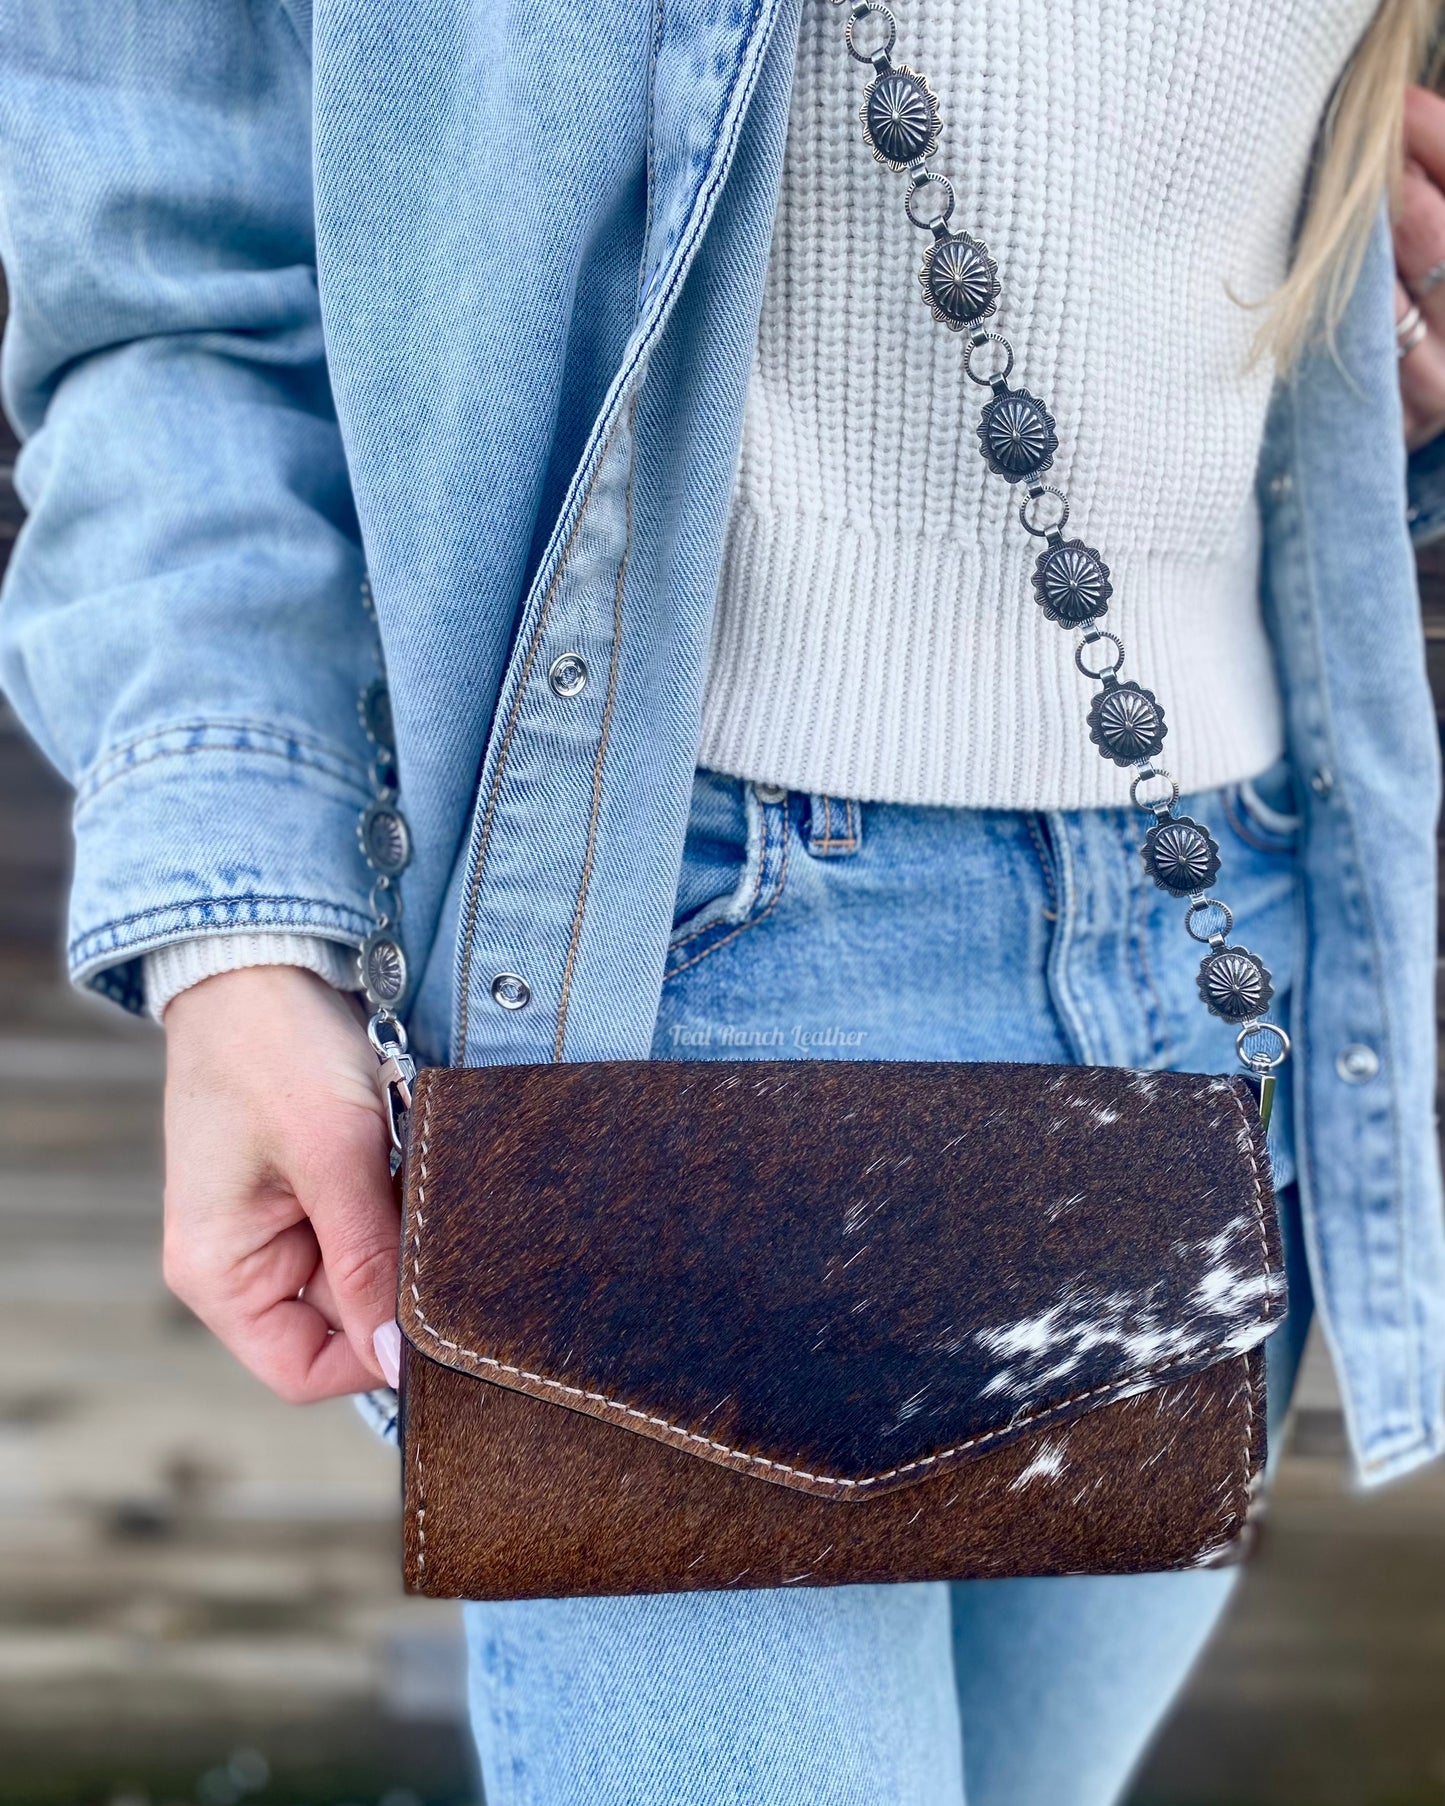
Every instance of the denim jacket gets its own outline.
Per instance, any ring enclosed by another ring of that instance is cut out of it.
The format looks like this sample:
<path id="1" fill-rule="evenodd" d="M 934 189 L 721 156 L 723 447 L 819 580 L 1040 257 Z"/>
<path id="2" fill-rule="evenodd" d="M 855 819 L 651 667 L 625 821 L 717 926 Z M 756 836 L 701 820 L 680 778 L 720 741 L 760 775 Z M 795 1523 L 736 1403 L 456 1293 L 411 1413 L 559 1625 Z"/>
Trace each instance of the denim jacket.
<path id="1" fill-rule="evenodd" d="M 359 941 L 371 920 L 355 822 L 372 786 L 355 698 L 385 662 L 415 856 L 403 882 L 414 1036 L 426 1058 L 489 1062 L 645 1056 L 652 1036 L 688 808 L 714 593 L 783 150 L 798 7 L 823 0 L 650 0 L 598 11 L 547 0 L 477 9 L 438 0 L 233 0 L 153 6 L 140 0 L 0 0 L 0 243 L 12 295 L 4 393 L 25 440 L 18 481 L 30 512 L 0 609 L 4 685 L 37 739 L 78 788 L 69 952 L 75 978 L 133 1007 L 143 951 L 205 931 L 279 926 Z M 1334 357 L 1314 354 L 1278 390 L 1260 465 L 1264 594 L 1303 794 L 1308 966 L 1296 1000 L 1294 1074 L 1310 1257 L 1363 1475 L 1398 1474 L 1442 1447 L 1445 1261 L 1433 1119 L 1434 830 L 1439 768 L 1411 559 L 1392 325 L 1390 250 L 1382 221 Z M 553 686 L 548 673 L 568 653 L 586 660 L 587 684 Z"/>

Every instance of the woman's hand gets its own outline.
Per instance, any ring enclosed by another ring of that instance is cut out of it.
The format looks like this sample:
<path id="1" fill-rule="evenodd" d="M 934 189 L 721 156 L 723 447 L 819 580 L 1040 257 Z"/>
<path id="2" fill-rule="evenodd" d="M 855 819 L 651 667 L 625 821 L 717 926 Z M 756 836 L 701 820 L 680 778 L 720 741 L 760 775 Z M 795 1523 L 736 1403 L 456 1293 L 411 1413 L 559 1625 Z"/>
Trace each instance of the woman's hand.
<path id="1" fill-rule="evenodd" d="M 389 1174 L 387 1121 L 376 1081 L 377 1065 L 355 1005 L 309 972 L 289 967 L 259 967 L 218 975 L 176 996 L 165 1012 L 168 1058 L 165 1109 L 166 1161 L 164 1271 L 167 1284 L 247 1367 L 287 1402 L 307 1402 L 370 1388 L 383 1377 L 372 1346 L 372 1334 L 395 1317 L 400 1221 Z"/>
<path id="2" fill-rule="evenodd" d="M 1394 231 L 1397 324 L 1408 323 L 1401 337 L 1400 377 L 1408 447 L 1413 450 L 1445 430 L 1445 99 L 1423 88 L 1413 87 L 1407 92 L 1405 112 L 1405 165 Z M 1419 309 L 1418 324 L 1410 318 L 1415 307 Z"/>

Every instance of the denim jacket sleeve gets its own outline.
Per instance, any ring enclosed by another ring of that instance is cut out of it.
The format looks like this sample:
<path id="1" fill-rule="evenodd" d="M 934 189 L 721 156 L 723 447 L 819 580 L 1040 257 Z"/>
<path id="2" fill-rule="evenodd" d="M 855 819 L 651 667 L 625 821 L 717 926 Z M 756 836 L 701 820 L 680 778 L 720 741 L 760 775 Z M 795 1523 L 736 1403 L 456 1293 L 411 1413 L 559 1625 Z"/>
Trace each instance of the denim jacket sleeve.
<path id="1" fill-rule="evenodd" d="M 366 878 L 354 827 L 370 786 L 356 695 L 380 667 L 374 627 L 363 608 L 360 542 L 324 360 L 312 229 L 308 49 L 279 0 L 152 5 L 146 0 L 0 0 L 0 84 L 7 116 L 0 142 L 0 244 L 11 306 L 3 364 L 5 401 L 24 442 L 16 482 L 28 512 L 0 605 L 0 680 L 32 734 L 77 788 L 69 957 L 74 976 L 135 1009 L 141 1006 L 140 955 L 182 937 L 257 927 L 293 928 L 355 942 L 366 933 Z"/>

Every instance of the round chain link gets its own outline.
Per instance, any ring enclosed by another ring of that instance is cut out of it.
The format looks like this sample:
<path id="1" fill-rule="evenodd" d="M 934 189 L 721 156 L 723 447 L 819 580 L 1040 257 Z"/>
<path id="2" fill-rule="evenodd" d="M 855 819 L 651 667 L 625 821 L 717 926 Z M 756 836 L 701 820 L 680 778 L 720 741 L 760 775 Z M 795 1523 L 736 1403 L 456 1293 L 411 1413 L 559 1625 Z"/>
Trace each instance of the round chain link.
<path id="1" fill-rule="evenodd" d="M 1030 490 L 1019 505 L 1019 518 L 1026 531 L 1036 537 L 1050 538 L 1062 533 L 1070 514 L 1070 505 L 1067 495 L 1054 485 L 1040 485 Z M 1049 523 L 1039 524 L 1034 520 L 1031 510 L 1046 496 L 1054 497 L 1060 505 L 1060 512 L 1057 519 Z"/>
<path id="2" fill-rule="evenodd" d="M 379 930 L 400 925 L 403 912 L 401 892 L 395 879 L 390 874 L 382 873 L 375 878 L 369 893 L 368 904 Z"/>
<path id="3" fill-rule="evenodd" d="M 1006 381 L 1013 369 L 1015 360 L 1012 346 L 1004 336 L 991 330 L 980 330 L 971 335 L 964 356 L 964 366 L 967 376 L 978 386 L 991 388 L 998 382 Z M 981 375 L 972 368 L 972 360 L 975 352 L 989 341 L 1003 347 L 1004 361 L 1000 369 Z"/>
<path id="4" fill-rule="evenodd" d="M 1129 793 L 1131 803 L 1142 812 L 1159 816 L 1168 814 L 1179 800 L 1180 788 L 1176 780 L 1165 770 L 1150 766 L 1140 771 L 1130 784 Z M 1140 798 L 1140 786 L 1154 780 L 1161 780 L 1167 785 L 1168 797 L 1151 800 Z"/>
<path id="5" fill-rule="evenodd" d="M 939 233 L 947 226 L 955 208 L 955 193 L 952 183 L 944 176 L 927 168 L 921 161 L 910 168 L 910 182 L 905 198 L 905 212 L 911 224 L 922 230 Z M 940 212 L 932 218 L 920 219 L 915 212 L 915 201 L 920 193 L 931 187 L 939 187 L 943 192 L 943 204 Z"/>
<path id="6" fill-rule="evenodd" d="M 1207 945 L 1220 943 L 1232 931 L 1234 920 L 1233 913 L 1225 903 L 1213 897 L 1203 897 L 1192 900 L 1186 912 L 1185 925 L 1186 931 L 1196 942 Z M 1195 926 L 1195 916 L 1210 910 L 1218 910 L 1223 919 L 1221 926 L 1216 918 L 1216 928 L 1202 931 Z"/>
<path id="7" fill-rule="evenodd" d="M 1282 1026 L 1267 1020 L 1256 1020 L 1242 1026 L 1236 1037 L 1236 1054 L 1242 1064 L 1256 1073 L 1262 1074 L 1275 1070 L 1289 1058 L 1292 1048 L 1291 1038 Z M 1272 1052 L 1258 1049 L 1251 1052 L 1249 1044 L 1255 1036 L 1263 1036 L 1273 1042 Z"/>
<path id="8" fill-rule="evenodd" d="M 897 23 L 894 13 L 880 0 L 858 0 L 851 9 L 845 25 L 845 43 L 849 54 L 858 62 L 876 67 L 889 59 L 897 41 Z M 859 50 L 855 42 L 855 29 L 870 14 L 884 20 L 887 34 L 883 47 L 870 51 Z"/>
<path id="9" fill-rule="evenodd" d="M 1115 633 L 1104 630 L 1092 630 L 1082 635 L 1074 654 L 1075 665 L 1083 676 L 1097 681 L 1115 675 L 1123 666 L 1125 658 L 1123 643 Z M 1086 648 L 1100 641 L 1110 642 L 1116 654 L 1112 663 L 1095 668 L 1087 663 L 1084 656 Z"/>

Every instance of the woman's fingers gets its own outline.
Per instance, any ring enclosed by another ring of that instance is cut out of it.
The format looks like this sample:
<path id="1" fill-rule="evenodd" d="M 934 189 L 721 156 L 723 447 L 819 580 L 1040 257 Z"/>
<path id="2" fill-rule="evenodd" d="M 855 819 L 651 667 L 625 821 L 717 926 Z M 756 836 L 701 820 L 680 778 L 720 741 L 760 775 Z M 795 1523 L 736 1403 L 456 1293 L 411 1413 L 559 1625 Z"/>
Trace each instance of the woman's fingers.
<path id="1" fill-rule="evenodd" d="M 288 1402 L 306 1402 L 372 1387 L 383 1377 L 372 1341 L 374 1330 L 395 1314 L 399 1225 L 383 1151 L 348 1136 L 345 1123 L 328 1142 L 329 1176 L 318 1176 L 318 1156 L 311 1150 L 305 1174 L 292 1178 L 284 1204 L 271 1185 L 257 1184 L 246 1174 L 222 1196 L 199 1189 L 176 1194 L 168 1208 L 166 1274 L 169 1285 L 243 1364 Z"/>
<path id="2" fill-rule="evenodd" d="M 1445 98 L 1422 86 L 1414 85 L 1407 89 L 1404 113 L 1404 152 L 1407 159 L 1416 162 L 1437 186 L 1445 189 Z"/>
<path id="3" fill-rule="evenodd" d="M 1406 96 L 1406 160 L 1393 229 L 1395 259 L 1398 275 L 1395 310 L 1400 350 L 1400 380 L 1407 444 L 1413 449 L 1445 430 L 1445 99 L 1416 87 Z"/>
<path id="4" fill-rule="evenodd" d="M 344 1335 L 336 1333 L 326 1311 L 302 1292 L 313 1291 L 321 1266 L 316 1235 L 303 1217 L 278 1226 L 270 1199 L 256 1211 L 256 1196 L 243 1187 L 230 1199 L 183 1188 L 168 1196 L 164 1259 L 166 1283 L 242 1364 L 287 1402 L 308 1402 L 365 1388 L 375 1381 Z M 263 1236 L 247 1233 L 253 1218 L 267 1221 Z"/>
<path id="5" fill-rule="evenodd" d="M 1445 330 L 1445 193 L 1419 162 L 1412 160 L 1405 164 L 1400 185 L 1399 202 L 1393 224 L 1394 252 L 1398 273 L 1433 325 Z"/>
<path id="6" fill-rule="evenodd" d="M 293 1180 L 319 1246 L 326 1287 L 354 1354 L 368 1374 L 367 1384 L 377 1384 L 382 1375 L 372 1342 L 376 1328 L 396 1315 L 400 1220 L 390 1177 L 387 1132 L 378 1116 L 341 1110 L 330 1123 L 324 1146 L 311 1154 Z"/>
<path id="7" fill-rule="evenodd" d="M 275 1299 L 254 1314 L 232 1323 L 215 1323 L 207 1325 L 241 1362 L 278 1396 L 290 1403 L 309 1403 L 366 1390 L 379 1383 L 369 1367 L 360 1362 L 346 1334 L 333 1330 L 319 1309 L 301 1298 Z"/>
<path id="8" fill-rule="evenodd" d="M 1403 335 L 1399 369 L 1406 442 L 1411 450 L 1430 441 L 1445 428 L 1445 330 L 1437 334 L 1423 318 L 1407 332 L 1412 315 L 1412 299 L 1397 280 L 1395 303 L 1397 333 Z"/>
<path id="9" fill-rule="evenodd" d="M 302 1289 L 299 1297 L 318 1311 L 333 1332 L 342 1329 L 342 1320 L 323 1265 L 319 1264 L 319 1252 L 318 1248 L 318 1263 L 313 1274 Z"/>

